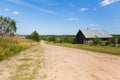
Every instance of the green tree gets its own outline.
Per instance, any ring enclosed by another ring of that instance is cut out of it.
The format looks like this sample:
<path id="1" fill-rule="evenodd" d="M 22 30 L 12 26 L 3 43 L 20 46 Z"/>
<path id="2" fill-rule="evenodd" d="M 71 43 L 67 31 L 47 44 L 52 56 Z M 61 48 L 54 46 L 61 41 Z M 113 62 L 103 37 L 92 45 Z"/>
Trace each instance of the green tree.
<path id="1" fill-rule="evenodd" d="M 31 39 L 38 42 L 40 41 L 39 33 L 36 32 L 38 31 L 34 31 L 33 33 L 30 34 L 32 35 L 26 36 L 26 38 Z"/>
<path id="2" fill-rule="evenodd" d="M 17 29 L 15 20 L 13 20 L 9 17 L 4 17 L 0 16 L 0 34 L 3 35 L 8 35 L 6 36 L 14 35 Z"/>

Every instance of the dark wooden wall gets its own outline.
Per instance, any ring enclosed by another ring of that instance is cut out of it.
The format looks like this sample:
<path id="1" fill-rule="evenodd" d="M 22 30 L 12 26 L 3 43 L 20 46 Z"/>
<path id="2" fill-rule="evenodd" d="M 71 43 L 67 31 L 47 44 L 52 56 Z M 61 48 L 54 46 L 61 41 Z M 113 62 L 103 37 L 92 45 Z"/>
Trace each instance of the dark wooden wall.
<path id="1" fill-rule="evenodd" d="M 74 39 L 74 43 L 79 44 L 84 44 L 85 42 L 85 38 L 81 31 L 79 31 L 76 36 L 75 41 Z"/>

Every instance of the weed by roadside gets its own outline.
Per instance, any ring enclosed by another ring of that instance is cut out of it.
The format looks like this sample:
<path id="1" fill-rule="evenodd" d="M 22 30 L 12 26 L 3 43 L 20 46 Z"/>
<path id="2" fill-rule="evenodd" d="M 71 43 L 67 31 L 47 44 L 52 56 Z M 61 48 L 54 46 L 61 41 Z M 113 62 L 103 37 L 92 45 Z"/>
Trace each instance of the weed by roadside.
<path id="1" fill-rule="evenodd" d="M 49 42 L 45 42 L 48 44 L 56 45 L 61 46 L 74 48 L 86 50 L 92 51 L 105 53 L 110 54 L 116 55 L 120 55 L 120 47 L 104 46 L 94 46 L 93 44 L 93 46 L 81 44 L 77 44 L 65 43 L 57 43 Z"/>
<path id="2" fill-rule="evenodd" d="M 5 38 L 1 38 L 0 41 L 0 61 L 4 59 L 8 59 L 7 58 L 16 54 L 23 50 L 24 50 L 38 43 L 31 40 L 28 40 L 24 38 L 18 37 L 8 37 L 10 38 L 3 37 Z"/>

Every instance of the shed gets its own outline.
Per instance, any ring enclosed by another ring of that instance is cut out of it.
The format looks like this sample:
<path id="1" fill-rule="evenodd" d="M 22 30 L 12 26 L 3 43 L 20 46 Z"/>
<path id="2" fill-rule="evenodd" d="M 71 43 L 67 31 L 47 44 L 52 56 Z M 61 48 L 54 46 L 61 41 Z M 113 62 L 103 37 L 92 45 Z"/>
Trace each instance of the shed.
<path id="1" fill-rule="evenodd" d="M 103 43 L 105 43 L 111 38 L 113 37 L 107 32 L 103 30 L 79 30 L 77 34 L 76 35 L 75 40 L 74 38 L 74 43 L 79 44 L 88 44 L 90 41 L 91 40 L 96 37 L 100 38 L 101 39 Z"/>

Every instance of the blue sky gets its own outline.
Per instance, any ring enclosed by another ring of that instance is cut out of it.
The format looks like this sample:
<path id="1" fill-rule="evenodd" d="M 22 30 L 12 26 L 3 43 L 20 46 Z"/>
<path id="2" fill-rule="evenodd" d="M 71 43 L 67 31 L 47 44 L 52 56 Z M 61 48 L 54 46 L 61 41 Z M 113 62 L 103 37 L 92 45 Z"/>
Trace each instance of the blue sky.
<path id="1" fill-rule="evenodd" d="M 118 0 L 0 0 L 0 15 L 3 16 L 8 16 L 17 21 L 17 34 L 31 34 L 35 29 L 41 35 L 64 35 L 64 34 L 68 35 L 72 35 L 76 34 L 79 29 L 86 29 L 88 28 L 92 30 L 104 30 L 110 33 L 111 34 L 120 34 L 120 1 Z"/>

